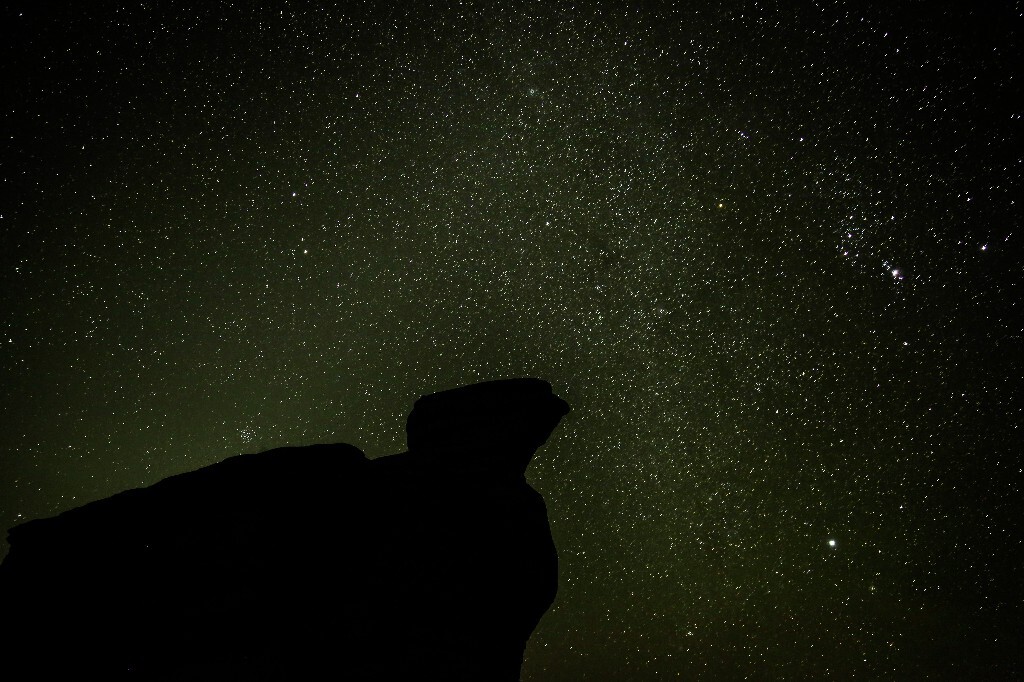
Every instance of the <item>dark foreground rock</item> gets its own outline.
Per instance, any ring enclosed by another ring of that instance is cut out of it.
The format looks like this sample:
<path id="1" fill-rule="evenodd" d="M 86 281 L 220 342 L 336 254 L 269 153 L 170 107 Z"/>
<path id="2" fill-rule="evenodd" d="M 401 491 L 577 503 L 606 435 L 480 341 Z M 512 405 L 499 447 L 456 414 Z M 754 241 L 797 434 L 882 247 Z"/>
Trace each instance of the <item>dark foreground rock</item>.
<path id="1" fill-rule="evenodd" d="M 524 480 L 525 467 L 569 408 L 540 380 L 522 379 L 479 384 L 420 398 L 408 421 L 409 452 L 370 461 L 354 446 L 339 444 L 280 449 L 237 457 L 10 530 L 11 552 L 0 567 L 0 618 L 3 622 L 2 669 L 5 680 L 518 680 L 526 641 L 556 595 L 557 561 L 543 500 Z"/>

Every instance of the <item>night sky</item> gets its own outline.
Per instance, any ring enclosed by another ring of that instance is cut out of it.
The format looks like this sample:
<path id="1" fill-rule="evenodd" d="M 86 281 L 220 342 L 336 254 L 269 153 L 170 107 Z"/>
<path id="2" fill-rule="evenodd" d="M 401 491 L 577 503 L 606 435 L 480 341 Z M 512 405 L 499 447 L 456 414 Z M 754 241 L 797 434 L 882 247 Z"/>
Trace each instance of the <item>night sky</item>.
<path id="1" fill-rule="evenodd" d="M 0 525 L 2 529 L 235 455 L 290 444 L 345 441 L 376 457 L 404 449 L 404 420 L 419 394 L 510 375 L 546 377 L 574 407 L 527 475 L 546 499 L 561 560 L 561 592 L 528 648 L 523 680 L 804 679 L 1002 679 L 1022 670 L 1022 542 L 1014 504 L 1020 496 L 1021 267 L 1020 2 L 950 2 L 492 3 L 347 2 L 326 10 L 292 2 L 261 12 L 243 3 L 15 3 L 2 9 L 2 138 L 0 142 Z"/>

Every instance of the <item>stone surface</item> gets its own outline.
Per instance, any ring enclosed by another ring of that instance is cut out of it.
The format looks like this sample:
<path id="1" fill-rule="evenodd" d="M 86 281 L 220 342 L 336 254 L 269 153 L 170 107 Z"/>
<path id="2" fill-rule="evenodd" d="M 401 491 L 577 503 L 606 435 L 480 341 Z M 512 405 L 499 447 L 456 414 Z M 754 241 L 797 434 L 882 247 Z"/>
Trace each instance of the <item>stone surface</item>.
<path id="1" fill-rule="evenodd" d="M 513 380 L 476 385 L 421 398 L 409 419 L 410 451 L 369 461 L 355 446 L 337 444 L 279 449 L 237 457 L 10 530 L 11 552 L 0 567 L 5 679 L 288 680 L 330 677 L 354 680 L 517 680 L 527 639 L 554 598 L 557 587 L 557 558 L 542 497 L 527 484 L 523 473 L 535 448 L 541 445 L 569 408 L 540 380 Z"/>

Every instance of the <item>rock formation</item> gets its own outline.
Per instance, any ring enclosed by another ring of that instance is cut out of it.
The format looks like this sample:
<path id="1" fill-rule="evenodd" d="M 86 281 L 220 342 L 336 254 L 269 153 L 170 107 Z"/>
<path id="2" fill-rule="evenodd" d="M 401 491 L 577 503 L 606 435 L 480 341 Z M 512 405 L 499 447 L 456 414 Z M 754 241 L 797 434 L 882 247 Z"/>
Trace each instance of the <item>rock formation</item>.
<path id="1" fill-rule="evenodd" d="M 4 679 L 205 680 L 517 680 L 527 639 L 554 598 L 557 586 L 557 559 L 542 498 L 524 479 L 526 466 L 569 408 L 541 379 L 514 379 L 477 384 L 420 398 L 408 419 L 408 452 L 370 460 L 350 444 L 284 448 L 237 457 L 11 529 L 11 552 L 0 567 L 0 610 Z"/>

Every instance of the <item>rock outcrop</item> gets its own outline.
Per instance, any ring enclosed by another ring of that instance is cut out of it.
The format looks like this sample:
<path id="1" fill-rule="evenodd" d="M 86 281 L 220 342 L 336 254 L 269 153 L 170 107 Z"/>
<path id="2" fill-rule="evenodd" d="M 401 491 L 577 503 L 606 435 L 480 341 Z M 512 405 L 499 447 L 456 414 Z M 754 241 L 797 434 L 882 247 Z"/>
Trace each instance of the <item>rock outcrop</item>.
<path id="1" fill-rule="evenodd" d="M 518 680 L 525 644 L 557 590 L 557 558 L 542 497 L 523 478 L 531 457 L 569 410 L 543 380 L 516 379 L 473 385 L 420 398 L 408 420 L 408 452 L 370 460 L 350 444 L 284 448 L 237 457 L 11 529 L 11 552 L 0 567 L 0 610 L 4 679 L 271 680 Z"/>

